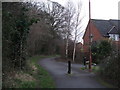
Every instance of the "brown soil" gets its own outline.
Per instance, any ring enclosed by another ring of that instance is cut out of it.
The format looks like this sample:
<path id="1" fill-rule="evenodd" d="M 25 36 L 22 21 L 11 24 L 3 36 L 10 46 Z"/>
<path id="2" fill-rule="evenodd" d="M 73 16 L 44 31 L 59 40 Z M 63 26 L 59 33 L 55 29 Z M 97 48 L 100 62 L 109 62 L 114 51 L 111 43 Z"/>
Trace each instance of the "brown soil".
<path id="1" fill-rule="evenodd" d="M 15 77 L 16 79 L 20 79 L 22 81 L 35 81 L 35 80 L 31 75 L 23 73 L 24 74 L 20 73 L 18 74 L 16 74 Z"/>

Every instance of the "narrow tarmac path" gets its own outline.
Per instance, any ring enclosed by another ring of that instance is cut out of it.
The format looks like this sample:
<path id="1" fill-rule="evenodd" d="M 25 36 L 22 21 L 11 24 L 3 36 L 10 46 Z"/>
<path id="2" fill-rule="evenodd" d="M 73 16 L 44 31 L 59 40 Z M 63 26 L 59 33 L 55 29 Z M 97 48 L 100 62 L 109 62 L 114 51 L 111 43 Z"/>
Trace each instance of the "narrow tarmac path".
<path id="1" fill-rule="evenodd" d="M 42 60 L 41 61 L 40 59 L 39 64 L 43 67 L 50 73 L 53 78 L 53 79 L 55 82 L 57 88 L 106 88 L 103 86 L 94 79 L 95 75 L 92 73 L 87 72 L 80 70 L 80 67 L 83 65 L 77 64 L 72 64 L 72 74 L 70 75 L 67 74 L 67 63 L 62 62 L 58 62 L 54 59 L 56 58 L 47 58 Z"/>

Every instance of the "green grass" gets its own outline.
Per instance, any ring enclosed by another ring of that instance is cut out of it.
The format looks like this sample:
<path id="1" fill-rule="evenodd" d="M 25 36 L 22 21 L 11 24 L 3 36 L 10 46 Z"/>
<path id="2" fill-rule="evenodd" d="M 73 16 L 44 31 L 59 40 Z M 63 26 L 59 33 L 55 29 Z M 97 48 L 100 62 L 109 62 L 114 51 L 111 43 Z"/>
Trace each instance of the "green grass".
<path id="1" fill-rule="evenodd" d="M 13 88 L 55 88 L 55 84 L 49 73 L 42 67 L 38 64 L 38 61 L 45 58 L 50 58 L 58 56 L 59 55 L 49 56 L 40 55 L 42 56 L 35 55 L 37 56 L 35 56 L 28 58 L 27 63 L 27 69 L 23 71 L 18 71 L 17 74 L 21 76 L 23 78 L 19 78 L 19 76 L 16 78 L 16 77 L 11 80 L 15 83 L 14 84 Z M 29 80 L 26 79 L 28 77 L 24 75 L 27 75 L 26 74 L 31 76 L 29 77 L 32 77 L 33 80 L 31 80 L 31 78 L 28 78 Z M 25 77 L 26 80 L 24 80 Z"/>
<path id="2" fill-rule="evenodd" d="M 41 88 L 55 88 L 55 85 L 53 80 L 50 76 L 48 72 L 45 71 L 47 70 L 45 70 L 41 67 L 39 67 L 40 72 L 41 71 L 38 76 L 39 79 L 40 77 L 40 82 Z"/>
<path id="3" fill-rule="evenodd" d="M 14 80 L 17 84 L 17 88 L 35 88 L 36 87 L 36 83 L 33 81 L 21 81 L 20 79 L 16 79 Z"/>
<path id="4" fill-rule="evenodd" d="M 84 67 L 79 68 L 82 70 L 83 70 L 87 69 Z"/>
<path id="5" fill-rule="evenodd" d="M 22 86 L 18 88 L 33 88 L 37 85 L 36 84 L 35 82 L 30 82 L 26 81 L 28 82 L 23 82 L 19 85 Z"/>
<path id="6" fill-rule="evenodd" d="M 100 68 L 99 66 L 92 66 L 92 72 L 96 73 L 99 72 Z M 84 70 L 89 69 L 88 65 L 87 67 L 82 67 L 79 69 Z"/>
<path id="7" fill-rule="evenodd" d="M 44 58 L 46 58 L 55 57 L 56 55 L 52 56 L 34 56 L 30 58 L 30 60 L 31 64 L 36 66 L 37 70 L 38 68 L 37 74 L 34 74 L 34 76 L 37 80 L 39 82 L 37 82 L 40 86 L 40 88 L 55 88 L 55 85 L 53 80 L 50 75 L 44 68 L 39 65 L 38 66 L 38 61 Z"/>

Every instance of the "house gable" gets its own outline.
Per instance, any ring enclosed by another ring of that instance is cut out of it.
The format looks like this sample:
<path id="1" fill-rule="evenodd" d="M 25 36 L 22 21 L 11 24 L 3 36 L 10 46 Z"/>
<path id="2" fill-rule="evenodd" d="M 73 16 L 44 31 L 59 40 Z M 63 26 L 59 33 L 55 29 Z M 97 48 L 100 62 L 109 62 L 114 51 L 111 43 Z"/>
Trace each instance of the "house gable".
<path id="1" fill-rule="evenodd" d="M 118 34 L 118 31 L 114 25 L 108 33 L 109 34 Z"/>
<path id="2" fill-rule="evenodd" d="M 87 26 L 85 33 L 83 37 L 83 44 L 84 52 L 88 52 L 89 50 L 89 41 L 90 43 L 89 34 L 89 27 L 90 25 L 90 29 L 92 36 L 93 34 L 93 42 L 96 41 L 101 40 L 101 38 L 103 38 L 101 34 L 97 28 L 94 24 L 92 20 L 90 20 Z"/>

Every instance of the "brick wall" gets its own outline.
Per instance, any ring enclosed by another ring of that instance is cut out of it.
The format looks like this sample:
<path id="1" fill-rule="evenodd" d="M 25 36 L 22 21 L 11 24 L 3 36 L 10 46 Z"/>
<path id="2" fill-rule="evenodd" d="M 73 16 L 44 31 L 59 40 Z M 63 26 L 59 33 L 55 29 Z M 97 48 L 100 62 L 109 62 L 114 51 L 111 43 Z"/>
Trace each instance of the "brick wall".
<path id="1" fill-rule="evenodd" d="M 92 42 L 98 41 L 103 39 L 105 37 L 102 37 L 101 33 L 99 31 L 93 23 L 91 20 L 90 22 L 89 22 L 84 35 L 83 40 L 83 48 L 84 52 L 89 52 L 89 41 L 90 43 L 89 36 L 89 24 L 90 26 L 91 34 L 93 35 L 93 39 Z"/>

